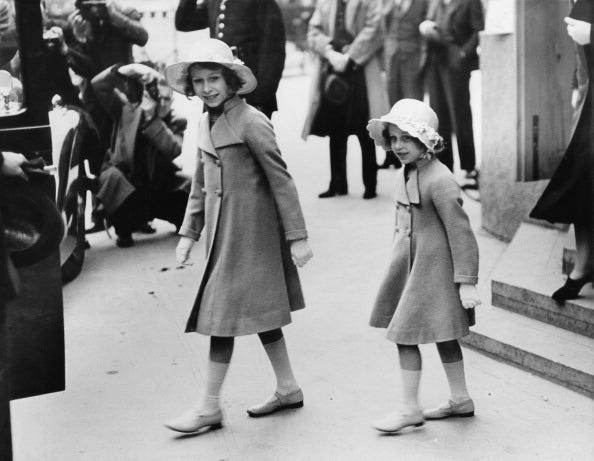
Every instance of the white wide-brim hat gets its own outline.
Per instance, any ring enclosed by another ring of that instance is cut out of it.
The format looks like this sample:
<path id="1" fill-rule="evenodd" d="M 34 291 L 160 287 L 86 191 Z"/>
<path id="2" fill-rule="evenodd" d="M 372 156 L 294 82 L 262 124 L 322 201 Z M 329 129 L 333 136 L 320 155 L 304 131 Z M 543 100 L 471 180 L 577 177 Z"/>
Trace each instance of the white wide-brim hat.
<path id="1" fill-rule="evenodd" d="M 235 57 L 230 47 L 225 43 L 219 40 L 210 38 L 195 41 L 193 54 L 186 60 L 172 64 L 166 67 L 164 72 L 168 84 L 176 91 L 182 94 L 186 95 L 186 87 L 189 67 L 194 64 L 207 63 L 214 63 L 228 68 L 235 72 L 236 74 L 243 83 L 236 93 L 241 94 L 247 94 L 253 91 L 257 85 L 257 81 L 251 70 L 240 60 Z"/>
<path id="2" fill-rule="evenodd" d="M 389 113 L 377 119 L 371 119 L 367 126 L 370 135 L 374 140 L 375 144 L 387 150 L 391 150 L 388 138 L 384 135 L 388 124 L 392 124 L 416 138 L 426 146 L 429 151 L 434 152 L 437 147 L 442 144 L 442 137 L 437 133 L 438 125 L 438 119 L 436 114 L 428 105 L 421 101 L 414 99 L 401 99 L 395 103 Z"/>

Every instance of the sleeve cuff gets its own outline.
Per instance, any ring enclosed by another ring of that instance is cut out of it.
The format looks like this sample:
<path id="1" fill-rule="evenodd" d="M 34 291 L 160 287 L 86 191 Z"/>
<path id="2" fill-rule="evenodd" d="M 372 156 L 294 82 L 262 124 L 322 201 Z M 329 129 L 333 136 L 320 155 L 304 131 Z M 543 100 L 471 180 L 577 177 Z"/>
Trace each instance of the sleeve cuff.
<path id="1" fill-rule="evenodd" d="M 200 233 L 193 230 L 187 227 L 182 226 L 179 231 L 177 235 L 188 237 L 196 241 L 198 241 L 200 236 Z"/>
<path id="2" fill-rule="evenodd" d="M 460 275 L 455 275 L 454 278 L 454 283 L 458 283 L 476 285 L 478 282 L 478 277 L 476 276 Z"/>
<path id="3" fill-rule="evenodd" d="M 162 126 L 161 126 L 159 118 L 155 115 L 153 118 L 146 122 L 145 126 L 142 129 L 143 134 L 152 139 L 157 138 L 160 134 L 162 130 Z"/>
<path id="4" fill-rule="evenodd" d="M 285 237 L 286 241 L 293 241 L 298 240 L 307 239 L 307 231 L 304 229 L 297 229 L 299 230 L 294 230 L 285 232 Z"/>

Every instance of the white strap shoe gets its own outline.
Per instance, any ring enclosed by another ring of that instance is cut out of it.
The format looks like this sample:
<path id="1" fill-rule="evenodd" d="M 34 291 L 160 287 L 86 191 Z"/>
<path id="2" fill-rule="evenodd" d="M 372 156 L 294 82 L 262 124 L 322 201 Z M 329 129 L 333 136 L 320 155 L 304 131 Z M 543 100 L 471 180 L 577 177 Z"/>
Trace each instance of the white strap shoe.
<path id="1" fill-rule="evenodd" d="M 222 412 L 220 409 L 216 412 L 208 415 L 202 414 L 197 410 L 190 410 L 179 416 L 164 423 L 164 426 L 174 431 L 185 433 L 193 433 L 198 431 L 203 428 L 208 427 L 215 429 L 222 427 L 222 421 L 223 419 Z"/>
<path id="2" fill-rule="evenodd" d="M 271 398 L 263 403 L 251 407 L 247 410 L 248 416 L 255 417 L 265 416 L 284 409 L 291 409 L 303 407 L 303 394 L 301 389 L 298 390 L 285 395 L 275 392 Z"/>
<path id="3" fill-rule="evenodd" d="M 395 433 L 407 427 L 412 426 L 419 427 L 423 425 L 425 421 L 422 412 L 418 411 L 413 413 L 407 414 L 402 413 L 402 411 L 396 411 L 372 423 L 372 426 L 379 431 L 389 433 Z"/>
<path id="4" fill-rule="evenodd" d="M 423 411 L 424 417 L 429 420 L 434 420 L 452 417 L 470 417 L 474 416 L 474 404 L 472 399 L 468 399 L 461 402 L 455 402 L 450 400 L 436 408 Z"/>

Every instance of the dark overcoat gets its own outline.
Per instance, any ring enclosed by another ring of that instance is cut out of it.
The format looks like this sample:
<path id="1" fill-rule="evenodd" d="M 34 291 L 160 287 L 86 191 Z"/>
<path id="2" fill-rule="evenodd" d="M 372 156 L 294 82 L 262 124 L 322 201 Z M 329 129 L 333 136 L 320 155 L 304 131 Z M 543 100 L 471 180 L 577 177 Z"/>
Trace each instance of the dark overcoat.
<path id="1" fill-rule="evenodd" d="M 176 29 L 182 31 L 190 31 L 209 28 L 211 37 L 224 41 L 231 47 L 235 47 L 237 56 L 253 71 L 259 86 L 245 98 L 249 104 L 258 108 L 268 115 L 277 110 L 276 92 L 284 69 L 286 41 L 284 23 L 280 9 L 275 0 L 247 0 L 235 1 L 207 0 L 200 6 L 196 6 L 196 0 L 180 0 L 175 17 Z"/>
<path id="2" fill-rule="evenodd" d="M 200 120 L 198 159 L 185 218 L 179 234 L 198 240 L 204 227 L 206 240 L 207 262 L 198 293 L 186 330 L 217 336 L 236 336 L 256 333 L 281 327 L 291 322 L 290 312 L 305 307 L 297 270 L 290 255 L 290 242 L 308 237 L 295 185 L 280 154 L 271 123 L 266 116 L 236 96 L 225 103 L 224 112 L 209 130 L 209 115 L 205 112 Z"/>
<path id="3" fill-rule="evenodd" d="M 387 93 L 381 70 L 381 62 L 380 53 L 383 41 L 383 37 L 381 25 L 382 13 L 382 2 L 378 0 L 348 0 L 345 11 L 345 28 L 354 38 L 346 53 L 351 61 L 364 68 L 364 71 L 370 118 L 378 118 L 389 110 Z M 308 26 L 308 45 L 315 55 L 313 75 L 310 92 L 310 103 L 301 136 L 305 139 L 312 133 L 312 128 L 316 115 L 322 104 L 323 58 L 326 46 L 331 43 L 334 33 L 337 9 L 336 0 L 319 0 Z"/>
<path id="4" fill-rule="evenodd" d="M 397 343 L 410 345 L 440 342 L 459 338 L 468 334 L 468 328 L 473 322 L 474 310 L 468 311 L 462 307 L 458 289 L 460 283 L 476 284 L 478 280 L 478 246 L 462 204 L 458 185 L 450 171 L 439 160 L 433 159 L 410 172 L 408 182 L 404 177 L 404 167 L 398 171 L 396 186 L 396 228 L 391 262 L 378 294 L 370 322 L 371 326 L 388 329 L 387 338 Z"/>

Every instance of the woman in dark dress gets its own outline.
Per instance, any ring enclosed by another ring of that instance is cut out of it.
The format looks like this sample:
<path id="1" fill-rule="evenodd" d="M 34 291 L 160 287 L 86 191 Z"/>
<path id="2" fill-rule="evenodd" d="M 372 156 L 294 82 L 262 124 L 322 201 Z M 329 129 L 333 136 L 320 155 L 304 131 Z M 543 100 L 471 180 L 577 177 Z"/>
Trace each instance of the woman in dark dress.
<path id="1" fill-rule="evenodd" d="M 576 244 L 576 264 L 563 286 L 553 293 L 552 297 L 559 302 L 577 298 L 582 287 L 593 280 L 594 260 L 594 230 L 593 226 L 594 214 L 593 204 L 594 190 L 594 117 L 594 98 L 592 94 L 594 82 L 594 29 L 591 25 L 594 21 L 594 0 L 576 0 L 569 18 L 565 18 L 568 33 L 578 46 L 578 65 L 576 74 L 578 83 L 578 99 L 571 140 L 563 158 L 552 178 L 530 215 L 534 218 L 556 223 L 569 223 L 574 225 Z"/>

